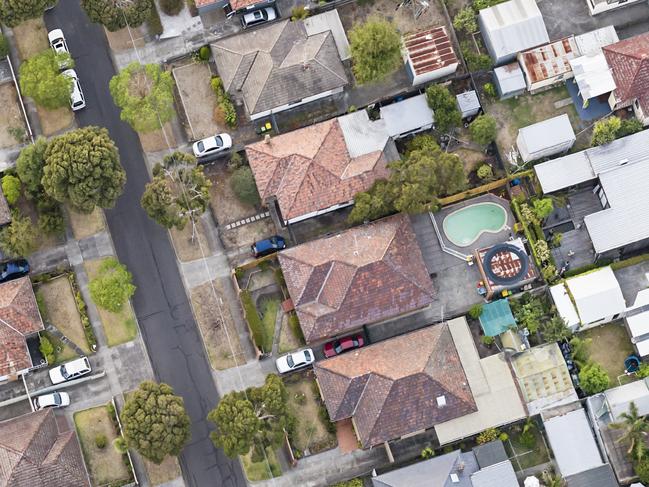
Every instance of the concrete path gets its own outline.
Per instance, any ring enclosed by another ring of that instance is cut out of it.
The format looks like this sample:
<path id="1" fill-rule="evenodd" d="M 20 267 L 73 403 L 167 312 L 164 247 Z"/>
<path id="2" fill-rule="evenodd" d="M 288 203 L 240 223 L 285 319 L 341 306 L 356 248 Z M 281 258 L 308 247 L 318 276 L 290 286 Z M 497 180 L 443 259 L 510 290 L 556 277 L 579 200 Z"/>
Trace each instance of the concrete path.
<path id="1" fill-rule="evenodd" d="M 249 387 L 259 387 L 263 384 L 267 375 L 271 373 L 277 373 L 274 360 L 270 358 L 260 360 L 252 360 L 241 366 L 220 371 L 215 371 L 213 374 L 220 394 L 223 395 L 233 391 L 239 391 Z"/>

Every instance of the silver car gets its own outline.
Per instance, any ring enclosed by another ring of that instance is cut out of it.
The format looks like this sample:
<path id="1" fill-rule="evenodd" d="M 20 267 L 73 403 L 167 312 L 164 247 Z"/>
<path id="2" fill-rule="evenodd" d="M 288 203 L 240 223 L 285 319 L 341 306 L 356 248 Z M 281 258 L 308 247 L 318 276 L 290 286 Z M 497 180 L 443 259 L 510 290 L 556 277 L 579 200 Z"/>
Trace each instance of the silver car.
<path id="1" fill-rule="evenodd" d="M 241 23 L 243 28 L 245 29 L 252 26 L 275 20 L 277 17 L 277 13 L 273 7 L 268 7 L 261 9 L 257 10 L 244 14 L 241 18 Z"/>

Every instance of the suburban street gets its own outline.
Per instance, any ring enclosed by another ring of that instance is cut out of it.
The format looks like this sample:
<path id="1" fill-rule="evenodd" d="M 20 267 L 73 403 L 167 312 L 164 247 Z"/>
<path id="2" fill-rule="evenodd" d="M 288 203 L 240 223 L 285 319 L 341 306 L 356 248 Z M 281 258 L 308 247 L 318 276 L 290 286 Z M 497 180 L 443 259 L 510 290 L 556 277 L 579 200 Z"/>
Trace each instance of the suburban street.
<path id="1" fill-rule="evenodd" d="M 126 170 L 128 179 L 124 191 L 115 208 L 105 213 L 119 259 L 132 272 L 137 289 L 133 303 L 157 380 L 171 384 L 176 393 L 182 396 L 192 421 L 192 438 L 181 454 L 180 460 L 187 485 L 232 487 L 246 485 L 239 463 L 229 459 L 211 444 L 206 416 L 219 400 L 199 334 L 178 269 L 176 257 L 167 232 L 147 217 L 140 205 L 140 198 L 148 176 L 139 139 L 134 131 L 122 121 L 109 93 L 108 82 L 115 73 L 103 29 L 99 25 L 90 23 L 77 0 L 61 0 L 58 6 L 44 14 L 48 29 L 60 28 L 64 31 L 86 99 L 87 108 L 77 113 L 78 126 L 98 125 L 108 128 L 119 149 L 122 164 Z"/>

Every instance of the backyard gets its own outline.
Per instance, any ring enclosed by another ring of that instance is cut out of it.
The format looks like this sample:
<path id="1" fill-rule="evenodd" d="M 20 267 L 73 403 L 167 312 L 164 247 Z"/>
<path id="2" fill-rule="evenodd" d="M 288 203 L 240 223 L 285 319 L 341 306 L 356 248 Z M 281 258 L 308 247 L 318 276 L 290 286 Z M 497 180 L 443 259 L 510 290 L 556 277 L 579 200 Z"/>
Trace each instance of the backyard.
<path id="1" fill-rule="evenodd" d="M 132 478 L 132 473 L 124 461 L 124 456 L 116 451 L 112 444 L 113 440 L 118 436 L 114 423 L 108 408 L 113 408 L 111 404 L 80 411 L 74 414 L 74 421 L 87 467 L 92 481 L 92 485 L 98 486 L 111 485 L 122 485 Z"/>
<path id="2" fill-rule="evenodd" d="M 97 307 L 107 341 L 109 347 L 115 346 L 133 340 L 137 335 L 137 326 L 130 302 L 126 302 L 122 307 L 120 311 L 116 313 Z M 90 280 L 97 276 L 102 263 L 109 258 L 84 261 L 84 267 Z"/>
<path id="3" fill-rule="evenodd" d="M 524 433 L 525 424 L 520 424 L 512 426 L 504 430 L 509 436 L 509 440 L 504 442 L 507 453 L 511 460 L 515 470 L 518 471 L 524 470 L 535 466 L 544 464 L 550 461 L 550 457 L 548 449 L 542 434 L 539 430 L 538 425 L 530 417 L 528 432 Z"/>
<path id="4" fill-rule="evenodd" d="M 624 375 L 624 360 L 630 355 L 634 353 L 632 344 L 625 328 L 620 322 L 616 322 L 595 327 L 578 333 L 579 338 L 590 341 L 587 345 L 588 356 L 590 360 L 599 364 L 606 370 L 609 376 L 609 387 L 619 386 L 618 376 L 624 376 L 622 379 L 626 379 Z M 624 381 L 628 383 L 628 379 Z"/>
<path id="5" fill-rule="evenodd" d="M 0 104 L 3 110 L 3 115 L 0 119 L 0 149 L 8 148 L 16 145 L 21 142 L 20 138 L 26 135 L 26 131 L 23 117 L 18 99 L 18 95 L 13 82 L 5 82 L 0 87 Z"/>
<path id="6" fill-rule="evenodd" d="M 103 210 L 97 206 L 91 213 L 82 213 L 74 210 L 68 207 L 67 212 L 68 219 L 72 228 L 75 239 L 79 240 L 91 236 L 104 230 L 105 228 L 105 222 Z"/>

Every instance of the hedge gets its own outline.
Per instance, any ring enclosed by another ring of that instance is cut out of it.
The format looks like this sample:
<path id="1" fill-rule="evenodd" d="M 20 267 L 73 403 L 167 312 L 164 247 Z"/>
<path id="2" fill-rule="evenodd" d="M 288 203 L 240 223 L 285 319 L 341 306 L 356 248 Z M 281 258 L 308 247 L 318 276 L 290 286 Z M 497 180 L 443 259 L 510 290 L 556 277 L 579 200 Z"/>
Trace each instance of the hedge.
<path id="1" fill-rule="evenodd" d="M 634 265 L 644 262 L 649 260 L 649 253 L 645 253 L 637 256 L 632 257 L 627 259 L 612 263 L 610 267 L 614 270 L 617 270 Z"/>
<path id="2" fill-rule="evenodd" d="M 264 343 L 264 332 L 262 323 L 254 302 L 250 293 L 247 289 L 240 292 L 240 298 L 244 312 L 244 315 L 247 321 L 255 343 L 257 347 L 261 350 Z M 261 351 L 265 352 L 267 351 L 263 350 Z"/>

